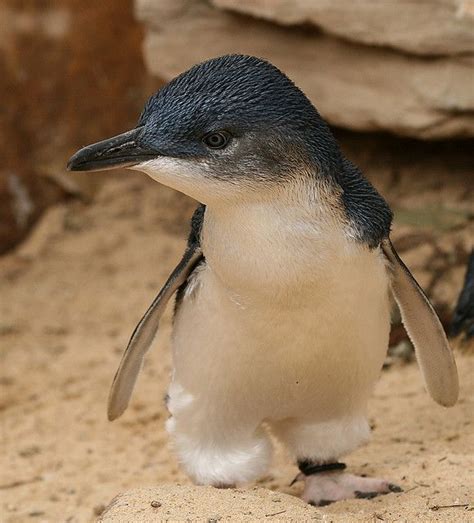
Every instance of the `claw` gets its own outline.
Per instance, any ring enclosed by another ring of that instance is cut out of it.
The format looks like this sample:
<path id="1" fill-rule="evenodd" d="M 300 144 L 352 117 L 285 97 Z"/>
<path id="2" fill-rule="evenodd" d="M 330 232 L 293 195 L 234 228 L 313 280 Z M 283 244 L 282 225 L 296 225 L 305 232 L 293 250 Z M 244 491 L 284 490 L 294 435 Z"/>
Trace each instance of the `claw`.
<path id="1" fill-rule="evenodd" d="M 403 489 L 399 486 L 395 484 L 391 483 L 388 486 L 389 490 L 392 492 L 403 492 Z"/>
<path id="2" fill-rule="evenodd" d="M 374 492 L 370 492 L 354 491 L 356 498 L 361 499 L 372 499 L 378 495 L 380 493 Z"/>

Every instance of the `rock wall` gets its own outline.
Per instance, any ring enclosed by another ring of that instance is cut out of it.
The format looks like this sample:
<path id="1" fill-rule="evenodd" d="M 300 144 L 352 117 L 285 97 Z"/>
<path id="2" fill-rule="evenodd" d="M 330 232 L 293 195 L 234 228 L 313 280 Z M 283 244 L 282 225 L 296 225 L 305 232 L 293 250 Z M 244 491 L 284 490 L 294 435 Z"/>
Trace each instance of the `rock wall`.
<path id="1" fill-rule="evenodd" d="M 24 238 L 41 214 L 48 206 L 69 196 L 80 195 L 87 200 L 101 179 L 100 175 L 65 173 L 67 158 L 79 147 L 126 129 L 134 124 L 148 93 L 157 86 L 156 80 L 150 81 L 145 71 L 141 57 L 142 27 L 134 20 L 131 0 L 117 0 L 113 2 L 96 2 L 92 0 L 51 0 L 47 2 L 20 2 L 16 0 L 4 0 L 0 5 L 0 159 L 0 254 L 6 251 Z"/>
<path id="2" fill-rule="evenodd" d="M 228 53 L 245 53 L 265 57 L 282 69 L 303 89 L 330 123 L 349 129 L 368 131 L 389 131 L 396 134 L 426 139 L 474 136 L 474 1 L 428 0 L 417 2 L 410 0 L 387 0 L 377 3 L 367 0 L 352 2 L 270 0 L 135 0 L 136 16 L 147 26 L 144 50 L 146 64 L 151 72 L 167 80 L 195 63 L 211 57 Z"/>
<path id="3" fill-rule="evenodd" d="M 389 47 L 417 55 L 454 55 L 462 53 L 472 53 L 474 45 L 473 19 L 474 15 L 474 2 L 470 0 L 384 0 L 379 2 L 372 0 L 318 0 L 314 1 L 302 0 L 211 0 L 215 6 L 251 15 L 287 26 L 310 24 L 343 39 L 364 44 Z"/>

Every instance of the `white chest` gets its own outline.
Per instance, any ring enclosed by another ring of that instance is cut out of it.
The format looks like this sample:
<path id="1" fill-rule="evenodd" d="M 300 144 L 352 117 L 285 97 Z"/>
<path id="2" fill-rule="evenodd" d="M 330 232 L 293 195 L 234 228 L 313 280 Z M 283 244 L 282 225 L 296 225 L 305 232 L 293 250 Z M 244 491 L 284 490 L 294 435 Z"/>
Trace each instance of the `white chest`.
<path id="1" fill-rule="evenodd" d="M 206 215 L 202 238 L 207 264 L 197 273 L 176 318 L 174 340 L 176 378 L 188 389 L 202 395 L 211 390 L 223 397 L 237 394 L 245 403 L 247 394 L 257 393 L 263 397 L 266 416 L 282 415 L 282 404 L 291 412 L 301 409 L 323 413 L 337 407 L 341 412 L 365 401 L 380 370 L 387 346 L 389 326 L 388 278 L 382 254 L 348 240 L 340 224 L 331 218 L 311 221 L 299 208 L 278 214 L 268 209 L 247 209 L 236 214 L 216 217 L 212 212 Z M 317 405 L 314 401 L 316 390 L 319 395 Z"/>

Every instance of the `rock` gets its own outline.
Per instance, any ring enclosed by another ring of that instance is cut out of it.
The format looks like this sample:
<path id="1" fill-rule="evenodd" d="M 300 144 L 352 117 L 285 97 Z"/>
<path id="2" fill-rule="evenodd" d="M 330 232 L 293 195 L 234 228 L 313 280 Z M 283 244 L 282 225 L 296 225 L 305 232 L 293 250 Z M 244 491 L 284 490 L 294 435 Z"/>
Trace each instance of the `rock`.
<path id="1" fill-rule="evenodd" d="M 134 125 L 147 93 L 158 84 L 146 75 L 141 58 L 142 29 L 134 20 L 129 0 L 120 0 L 113 2 L 94 2 L 87 4 L 55 0 L 51 2 L 0 2 L 0 98 L 2 102 L 0 113 L 0 253 L 7 252 L 26 236 L 46 208 L 71 196 L 90 198 L 101 183 L 102 176 L 79 173 L 66 173 L 66 163 L 69 156 L 82 145 L 111 136 Z M 116 52 L 119 34 L 120 52 Z"/>
<path id="2" fill-rule="evenodd" d="M 149 70 L 167 81 L 197 62 L 226 53 L 247 53 L 267 58 L 287 73 L 309 96 L 326 119 L 332 124 L 356 130 L 386 130 L 394 133 L 427 139 L 474 135 L 474 90 L 472 86 L 474 60 L 472 55 L 436 56 L 429 59 L 390 49 L 353 43 L 307 28 L 282 26 L 220 10 L 203 1 L 136 0 L 136 14 L 147 26 L 144 54 Z"/>
<path id="3" fill-rule="evenodd" d="M 392 47 L 409 53 L 425 55 L 453 55 L 463 53 L 472 53 L 474 48 L 474 2 L 470 0 L 448 0 L 441 2 L 437 0 L 420 1 L 406 0 L 386 0 L 377 3 L 372 0 L 360 0 L 356 2 L 349 0 L 335 2 L 328 0 L 309 2 L 305 0 L 211 0 L 215 6 L 251 15 L 284 25 L 311 24 L 321 28 L 325 31 L 351 41 L 372 45 Z"/>
<path id="4" fill-rule="evenodd" d="M 4 253 L 25 237 L 32 225 L 46 208 L 57 201 L 65 198 L 65 191 L 56 185 L 44 180 L 27 169 L 20 169 L 14 170 L 0 169 L 0 254 Z"/>
<path id="5" fill-rule="evenodd" d="M 320 517 L 317 509 L 292 496 L 280 493 L 275 502 L 275 493 L 264 488 L 242 489 L 217 489 L 212 487 L 173 485 L 169 484 L 161 486 L 135 489 L 121 494 L 114 498 L 98 519 L 98 523 L 127 522 L 134 522 L 139 521 L 143 523 L 162 521 L 262 521 L 267 519 L 275 521 L 306 521 Z"/>
<path id="6" fill-rule="evenodd" d="M 44 253 L 45 248 L 51 239 L 59 234 L 64 228 L 64 222 L 66 214 L 66 206 L 58 205 L 50 207 L 46 210 L 36 226 L 28 238 L 18 246 L 16 253 L 19 258 L 26 261 L 34 260 Z"/>

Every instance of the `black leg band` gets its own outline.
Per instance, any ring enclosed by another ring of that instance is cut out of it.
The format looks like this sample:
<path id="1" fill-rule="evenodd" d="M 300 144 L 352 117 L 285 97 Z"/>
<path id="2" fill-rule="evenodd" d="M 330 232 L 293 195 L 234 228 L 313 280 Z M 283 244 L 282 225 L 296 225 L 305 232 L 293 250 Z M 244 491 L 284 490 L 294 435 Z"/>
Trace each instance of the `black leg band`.
<path id="1" fill-rule="evenodd" d="M 315 464 L 308 460 L 297 461 L 299 469 L 303 474 L 307 476 L 329 471 L 336 470 L 344 470 L 347 464 L 339 462 L 319 464 Z"/>

